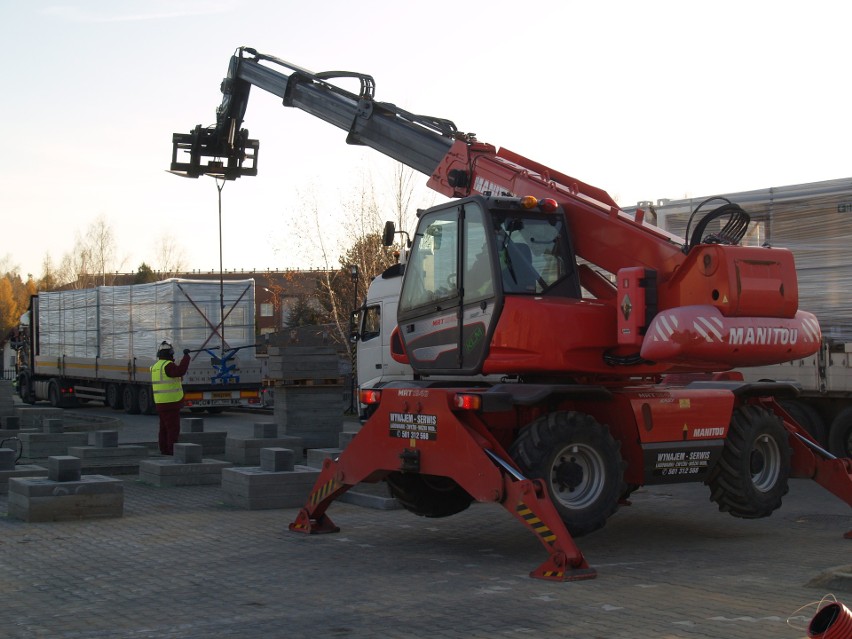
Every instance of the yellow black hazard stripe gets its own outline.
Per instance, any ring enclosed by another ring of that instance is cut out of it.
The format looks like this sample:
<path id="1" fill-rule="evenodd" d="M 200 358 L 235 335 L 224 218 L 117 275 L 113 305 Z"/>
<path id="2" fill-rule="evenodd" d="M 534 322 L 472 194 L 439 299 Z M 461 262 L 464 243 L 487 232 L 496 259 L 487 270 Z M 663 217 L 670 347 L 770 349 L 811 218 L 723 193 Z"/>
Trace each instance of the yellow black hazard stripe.
<path id="1" fill-rule="evenodd" d="M 312 506 L 315 506 L 325 499 L 330 494 L 337 490 L 342 484 L 342 483 L 337 480 L 332 478 L 322 486 L 313 492 L 310 496 L 309 500 Z"/>
<path id="2" fill-rule="evenodd" d="M 535 514 L 525 503 L 521 502 L 516 506 L 516 511 L 528 526 L 533 529 L 535 533 L 539 535 L 545 543 L 551 545 L 556 541 L 556 536 L 550 528 L 539 518 Z"/>

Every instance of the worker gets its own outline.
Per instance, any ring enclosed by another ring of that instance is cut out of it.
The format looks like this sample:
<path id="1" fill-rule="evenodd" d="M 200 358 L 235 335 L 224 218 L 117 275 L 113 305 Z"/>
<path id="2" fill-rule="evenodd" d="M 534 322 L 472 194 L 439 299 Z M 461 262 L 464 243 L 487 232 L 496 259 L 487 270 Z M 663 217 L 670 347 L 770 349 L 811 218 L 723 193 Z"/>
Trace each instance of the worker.
<path id="1" fill-rule="evenodd" d="M 158 361 L 150 368 L 154 401 L 159 418 L 159 447 L 161 454 L 171 456 L 178 438 L 180 429 L 180 419 L 179 414 L 183 404 L 183 392 L 181 379 L 185 374 L 190 363 L 189 350 L 184 348 L 181 364 L 174 363 L 174 349 L 170 343 L 163 341 L 158 348 L 157 355 Z"/>

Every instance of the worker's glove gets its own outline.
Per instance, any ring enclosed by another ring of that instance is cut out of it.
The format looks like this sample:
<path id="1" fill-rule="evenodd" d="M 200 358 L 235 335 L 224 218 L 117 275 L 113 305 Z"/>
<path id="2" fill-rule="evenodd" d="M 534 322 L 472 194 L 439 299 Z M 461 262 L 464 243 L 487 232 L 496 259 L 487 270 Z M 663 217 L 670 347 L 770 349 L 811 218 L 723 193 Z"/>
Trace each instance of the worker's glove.
<path id="1" fill-rule="evenodd" d="M 183 352 L 184 355 L 189 355 L 190 353 L 190 349 L 184 349 Z"/>

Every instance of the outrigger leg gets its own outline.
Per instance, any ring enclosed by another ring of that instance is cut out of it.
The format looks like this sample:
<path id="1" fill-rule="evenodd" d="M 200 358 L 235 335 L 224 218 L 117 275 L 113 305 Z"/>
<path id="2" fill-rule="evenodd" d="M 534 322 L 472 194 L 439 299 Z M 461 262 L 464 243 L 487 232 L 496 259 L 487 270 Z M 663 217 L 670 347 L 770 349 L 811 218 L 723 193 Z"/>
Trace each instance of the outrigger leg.
<path id="1" fill-rule="evenodd" d="M 555 509 L 542 482 L 525 478 L 495 450 L 490 442 L 456 419 L 442 419 L 440 439 L 424 442 L 388 437 L 388 427 L 382 421 L 382 415 L 377 414 L 367 422 L 337 459 L 326 459 L 319 476 L 305 504 L 289 527 L 291 531 L 313 534 L 339 532 L 338 528 L 326 514 L 326 510 L 335 499 L 358 483 L 382 481 L 390 472 L 410 472 L 449 477 L 478 501 L 499 503 L 536 535 L 549 554 L 549 558 L 540 566 L 530 573 L 530 577 L 558 581 L 569 581 L 594 578 L 597 574 L 588 564 Z"/>

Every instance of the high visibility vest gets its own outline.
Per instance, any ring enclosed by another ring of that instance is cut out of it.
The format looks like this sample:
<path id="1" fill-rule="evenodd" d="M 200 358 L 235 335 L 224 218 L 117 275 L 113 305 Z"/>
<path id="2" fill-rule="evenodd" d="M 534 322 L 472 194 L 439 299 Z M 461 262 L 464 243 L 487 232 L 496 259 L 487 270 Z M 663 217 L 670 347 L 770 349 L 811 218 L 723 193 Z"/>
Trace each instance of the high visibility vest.
<path id="1" fill-rule="evenodd" d="M 153 396 L 155 404 L 176 402 L 181 400 L 184 395 L 180 378 L 172 378 L 165 374 L 165 366 L 171 362 L 167 360 L 158 360 L 150 369 L 151 373 Z"/>

